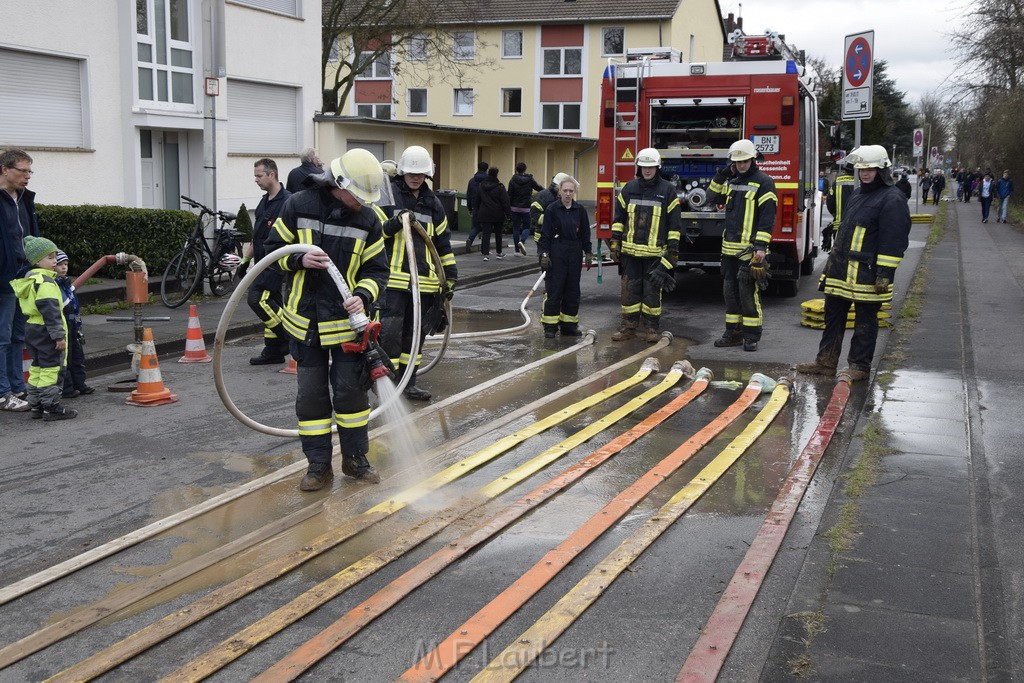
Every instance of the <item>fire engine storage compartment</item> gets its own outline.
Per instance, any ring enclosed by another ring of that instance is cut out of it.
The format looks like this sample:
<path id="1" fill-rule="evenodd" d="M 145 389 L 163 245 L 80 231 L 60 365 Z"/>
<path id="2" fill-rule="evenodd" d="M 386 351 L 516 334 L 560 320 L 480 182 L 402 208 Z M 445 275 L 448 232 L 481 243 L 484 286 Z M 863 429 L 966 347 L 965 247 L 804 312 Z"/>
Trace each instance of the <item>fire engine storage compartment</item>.
<path id="1" fill-rule="evenodd" d="M 699 267 L 711 271 L 717 270 L 720 260 L 723 212 L 707 201 L 708 188 L 718 168 L 728 164 L 727 153 L 730 145 L 743 135 L 744 97 L 717 98 L 703 97 L 660 99 L 652 101 L 650 114 L 652 143 L 662 153 L 662 174 L 676 185 L 680 200 L 682 227 L 679 268 Z"/>

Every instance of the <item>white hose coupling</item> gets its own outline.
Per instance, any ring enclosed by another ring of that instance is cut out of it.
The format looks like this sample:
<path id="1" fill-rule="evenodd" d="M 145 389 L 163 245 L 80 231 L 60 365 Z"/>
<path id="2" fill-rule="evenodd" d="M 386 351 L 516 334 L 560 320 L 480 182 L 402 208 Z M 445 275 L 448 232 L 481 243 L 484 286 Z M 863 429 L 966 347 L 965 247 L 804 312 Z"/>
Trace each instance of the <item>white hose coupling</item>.
<path id="1" fill-rule="evenodd" d="M 761 393 L 769 393 L 775 390 L 776 384 L 775 380 L 761 373 L 754 373 L 751 377 L 748 385 L 752 385 L 756 383 L 760 384 Z"/>
<path id="2" fill-rule="evenodd" d="M 694 381 L 704 380 L 709 383 L 713 381 L 714 377 L 713 371 L 706 367 L 701 367 L 696 373 L 694 377 Z"/>
<path id="3" fill-rule="evenodd" d="M 641 370 L 648 370 L 653 373 L 657 373 L 660 372 L 660 363 L 657 358 L 653 357 L 647 357 L 643 362 L 641 366 Z"/>
<path id="4" fill-rule="evenodd" d="M 688 360 L 681 360 L 674 362 L 670 369 L 670 372 L 680 372 L 686 379 L 691 379 L 695 376 L 696 370 Z"/>

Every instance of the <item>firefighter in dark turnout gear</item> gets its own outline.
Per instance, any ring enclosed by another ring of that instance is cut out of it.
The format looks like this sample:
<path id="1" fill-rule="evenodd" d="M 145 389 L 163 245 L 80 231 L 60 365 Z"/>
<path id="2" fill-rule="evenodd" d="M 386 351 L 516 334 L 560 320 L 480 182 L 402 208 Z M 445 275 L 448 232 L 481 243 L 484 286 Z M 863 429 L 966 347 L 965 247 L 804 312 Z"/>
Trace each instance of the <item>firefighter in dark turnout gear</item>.
<path id="1" fill-rule="evenodd" d="M 546 209 L 538 245 L 541 269 L 546 272 L 545 281 L 546 292 L 541 320 L 546 338 L 554 338 L 558 332 L 567 337 L 578 337 L 583 334 L 579 329 L 580 282 L 583 258 L 593 259 L 590 235 L 590 222 L 586 209 L 574 200 L 580 184 L 568 175 L 559 185 L 559 200 L 551 203 Z"/>
<path id="2" fill-rule="evenodd" d="M 636 155 L 637 177 L 626 184 L 619 193 L 616 203 L 610 245 L 611 256 L 620 262 L 622 320 L 619 330 L 611 336 L 614 342 L 633 338 L 642 321 L 646 341 L 652 343 L 658 340 L 662 298 L 662 288 L 646 276 L 652 268 L 663 267 L 673 273 L 678 259 L 678 248 L 681 228 L 680 204 L 675 186 L 660 175 L 661 157 L 656 149 L 646 147 Z"/>
<path id="3" fill-rule="evenodd" d="M 323 174 L 306 178 L 319 186 L 289 196 L 265 245 L 269 252 L 289 244 L 313 244 L 321 250 L 284 256 L 275 263 L 288 279 L 288 295 L 280 312 L 283 330 L 292 338 L 290 351 L 298 367 L 296 409 L 300 441 L 309 466 L 299 488 L 309 492 L 323 488 L 333 479 L 331 426 L 337 423 L 344 474 L 376 484 L 380 479 L 366 458 L 369 447 L 367 426 L 370 410 L 367 392 L 372 383 L 364 354 L 345 352 L 340 345 L 358 340 L 348 316 L 369 310 L 387 286 L 388 272 L 381 224 L 370 204 L 379 200 L 383 174 L 379 162 L 367 150 L 353 149 L 333 161 Z M 333 262 L 353 295 L 343 301 L 336 286 L 325 269 Z"/>
<path id="4" fill-rule="evenodd" d="M 402 377 L 408 365 L 418 368 L 421 361 L 421 352 L 414 358 L 410 356 L 415 333 L 419 335 L 420 349 L 427 334 L 443 331 L 444 301 L 452 296 L 457 278 L 456 262 L 451 246 L 446 213 L 440 201 L 425 181 L 434 174 L 434 163 L 425 148 L 412 145 L 405 150 L 397 165 L 397 178 L 390 184 L 394 205 L 380 209 L 390 274 L 388 281 L 383 314 L 381 344 Z M 445 282 L 442 290 L 440 273 L 420 235 L 414 231 L 412 236 L 417 267 L 421 306 L 421 330 L 413 330 L 413 306 L 410 265 L 404 237 L 402 216 L 410 212 L 410 221 L 418 222 L 429 237 L 440 257 Z M 403 394 L 411 400 L 429 401 L 432 394 L 416 385 L 415 368 Z"/>
<path id="5" fill-rule="evenodd" d="M 795 369 L 805 373 L 831 375 L 835 373 L 842 346 L 850 306 L 855 308 L 855 326 L 848 357 L 849 366 L 841 375 L 852 381 L 868 378 L 875 349 L 878 329 L 877 317 L 882 304 L 892 300 L 894 274 L 908 246 L 911 221 L 907 200 L 894 185 L 890 175 L 890 162 L 883 145 L 867 145 L 852 151 L 849 157 L 857 170 L 861 184 L 851 195 L 819 285 L 825 294 L 825 326 L 816 359 L 812 362 L 798 364 Z"/>
<path id="6" fill-rule="evenodd" d="M 835 233 L 842 221 L 843 209 L 848 201 L 849 197 L 855 186 L 855 180 L 853 176 L 853 167 L 845 159 L 840 171 L 826 198 L 826 206 L 833 217 L 832 222 L 822 230 L 822 249 L 827 252 L 831 250 L 834 239 Z"/>
<path id="7" fill-rule="evenodd" d="M 553 176 L 551 183 L 548 187 L 534 195 L 530 212 L 533 237 L 535 242 L 539 242 L 542 227 L 545 213 L 547 207 L 558 199 L 558 188 L 561 182 L 570 176 L 567 174 L 560 172 Z"/>
<path id="8" fill-rule="evenodd" d="M 759 284 L 751 274 L 750 264 L 764 262 L 775 223 L 777 198 L 774 181 L 757 167 L 756 160 L 757 153 L 752 141 L 744 139 L 733 143 L 729 150 L 730 167 L 719 170 L 709 187 L 708 202 L 725 205 L 725 214 L 721 264 L 725 305 L 725 334 L 713 343 L 715 347 L 723 347 L 743 345 L 744 351 L 756 351 L 762 332 L 763 321 Z"/>

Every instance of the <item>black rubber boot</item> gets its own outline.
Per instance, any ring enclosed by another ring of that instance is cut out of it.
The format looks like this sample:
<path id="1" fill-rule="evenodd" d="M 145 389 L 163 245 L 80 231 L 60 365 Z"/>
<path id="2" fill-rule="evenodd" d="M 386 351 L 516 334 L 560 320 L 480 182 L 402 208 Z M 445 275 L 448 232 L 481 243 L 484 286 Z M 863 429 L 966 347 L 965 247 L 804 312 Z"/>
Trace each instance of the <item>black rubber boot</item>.
<path id="1" fill-rule="evenodd" d="M 321 490 L 332 482 L 334 477 L 333 468 L 329 465 L 325 465 L 317 463 L 309 465 L 307 472 L 302 479 L 299 486 L 300 490 L 308 492 Z"/>
<path id="2" fill-rule="evenodd" d="M 370 483 L 376 484 L 380 482 L 380 477 L 373 467 L 369 463 L 364 453 L 356 456 L 343 456 L 342 465 L 342 472 L 347 476 Z"/>

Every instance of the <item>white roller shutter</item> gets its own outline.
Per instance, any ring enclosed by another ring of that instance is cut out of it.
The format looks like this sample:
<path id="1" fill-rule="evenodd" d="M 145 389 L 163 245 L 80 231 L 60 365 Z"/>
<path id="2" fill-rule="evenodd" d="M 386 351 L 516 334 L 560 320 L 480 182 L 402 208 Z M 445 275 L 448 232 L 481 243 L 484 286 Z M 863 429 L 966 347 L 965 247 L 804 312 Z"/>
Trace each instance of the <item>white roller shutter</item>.
<path id="1" fill-rule="evenodd" d="M 298 88 L 228 79 L 227 101 L 228 115 L 228 151 L 232 153 L 275 154 L 295 154 L 298 149 Z"/>
<path id="2" fill-rule="evenodd" d="M 247 5 L 256 8 L 263 9 L 293 16 L 298 16 L 298 0 L 234 0 L 240 4 Z"/>
<path id="3" fill-rule="evenodd" d="M 0 146 L 83 148 L 86 146 L 83 120 L 84 98 L 82 83 L 83 60 L 4 49 L 0 50 Z"/>

